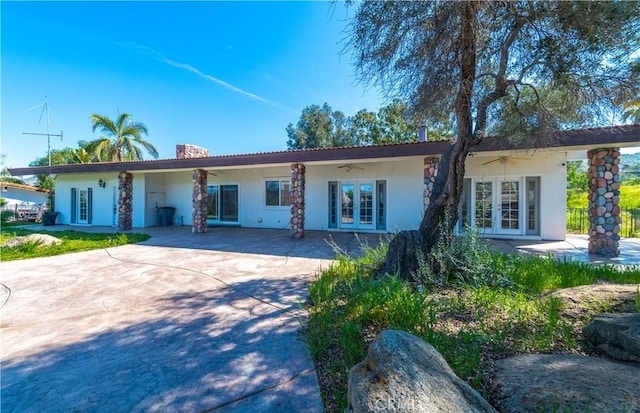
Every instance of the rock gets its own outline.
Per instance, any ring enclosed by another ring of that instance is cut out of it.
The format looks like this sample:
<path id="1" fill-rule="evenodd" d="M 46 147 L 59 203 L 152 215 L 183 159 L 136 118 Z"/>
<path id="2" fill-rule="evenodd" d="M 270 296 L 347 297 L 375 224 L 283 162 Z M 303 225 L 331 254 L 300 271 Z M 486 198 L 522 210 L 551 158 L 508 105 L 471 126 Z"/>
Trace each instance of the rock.
<path id="1" fill-rule="evenodd" d="M 639 285 L 601 284 L 588 285 L 563 289 L 552 292 L 550 296 L 559 298 L 563 301 L 564 307 L 562 311 L 564 316 L 574 319 L 578 319 L 582 317 L 586 308 L 593 308 L 598 309 L 597 312 L 609 311 L 622 312 L 631 312 L 635 311 L 635 301 L 638 294 Z"/>
<path id="2" fill-rule="evenodd" d="M 583 328 L 583 334 L 585 339 L 595 346 L 596 350 L 616 360 L 640 362 L 640 313 L 625 313 L 623 314 L 602 314 L 597 316 Z"/>
<path id="3" fill-rule="evenodd" d="M 35 243 L 42 247 L 47 247 L 55 244 L 59 244 L 63 241 L 57 238 L 47 234 L 29 234 L 31 235 L 15 237 L 11 239 L 1 246 L 1 248 L 15 248 L 28 243 Z"/>
<path id="4" fill-rule="evenodd" d="M 496 398 L 501 401 L 503 411 L 513 413 L 557 411 L 588 412 L 640 412 L 640 369 L 637 365 L 620 363 L 600 358 L 568 355 L 554 355 L 530 354 L 507 358 L 496 362 L 495 378 Z"/>
<path id="5" fill-rule="evenodd" d="M 465 382 L 456 376 L 444 359 L 432 346 L 416 336 L 396 330 L 386 330 L 370 345 L 366 359 L 349 370 L 348 389 L 348 407 L 346 411 L 350 413 L 376 412 L 497 412 L 493 407 Z"/>

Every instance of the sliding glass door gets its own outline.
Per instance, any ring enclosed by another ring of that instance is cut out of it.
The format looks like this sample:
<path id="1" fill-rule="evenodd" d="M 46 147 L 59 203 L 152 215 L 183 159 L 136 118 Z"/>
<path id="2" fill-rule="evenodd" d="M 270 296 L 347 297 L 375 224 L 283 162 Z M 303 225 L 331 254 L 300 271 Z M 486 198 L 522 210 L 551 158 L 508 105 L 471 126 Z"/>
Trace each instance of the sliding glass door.
<path id="1" fill-rule="evenodd" d="M 238 185 L 215 185 L 207 185 L 207 220 L 209 224 L 222 223 L 237 223 L 239 220 L 239 195 Z"/>

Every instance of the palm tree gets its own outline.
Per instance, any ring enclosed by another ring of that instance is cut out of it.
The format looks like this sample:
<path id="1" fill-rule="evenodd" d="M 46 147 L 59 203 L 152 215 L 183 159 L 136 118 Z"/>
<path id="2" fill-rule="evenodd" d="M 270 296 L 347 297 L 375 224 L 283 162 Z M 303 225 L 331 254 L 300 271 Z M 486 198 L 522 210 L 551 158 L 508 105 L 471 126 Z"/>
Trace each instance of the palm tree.
<path id="1" fill-rule="evenodd" d="M 115 122 L 106 116 L 93 113 L 90 117 L 94 133 L 97 128 L 106 135 L 89 143 L 88 148 L 94 152 L 100 161 L 116 161 L 121 162 L 125 161 L 142 160 L 143 154 L 140 146 L 144 148 L 153 158 L 158 158 L 158 153 L 155 147 L 150 143 L 141 138 L 142 134 L 147 135 L 148 131 L 146 126 L 142 123 L 132 121 L 131 115 L 126 113 L 121 113 Z"/>
<path id="2" fill-rule="evenodd" d="M 624 121 L 631 120 L 635 124 L 640 124 L 640 97 L 623 104 L 622 107 L 624 110 L 622 117 Z"/>

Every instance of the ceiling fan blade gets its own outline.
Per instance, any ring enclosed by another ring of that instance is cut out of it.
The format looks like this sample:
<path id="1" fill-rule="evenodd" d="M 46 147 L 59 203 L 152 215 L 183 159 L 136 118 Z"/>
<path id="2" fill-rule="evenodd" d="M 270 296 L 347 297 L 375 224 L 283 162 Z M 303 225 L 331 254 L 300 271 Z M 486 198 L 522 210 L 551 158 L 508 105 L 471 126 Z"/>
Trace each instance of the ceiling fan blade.
<path id="1" fill-rule="evenodd" d="M 500 158 L 495 158 L 497 159 L 494 159 L 490 161 L 486 162 L 482 164 L 483 166 L 486 165 L 496 162 L 500 161 Z"/>

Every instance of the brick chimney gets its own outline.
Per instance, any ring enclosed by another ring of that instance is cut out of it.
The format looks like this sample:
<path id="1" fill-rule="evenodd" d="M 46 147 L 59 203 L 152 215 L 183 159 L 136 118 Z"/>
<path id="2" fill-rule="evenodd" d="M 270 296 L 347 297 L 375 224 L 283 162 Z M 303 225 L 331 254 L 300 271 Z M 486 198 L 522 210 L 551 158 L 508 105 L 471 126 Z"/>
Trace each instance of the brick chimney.
<path id="1" fill-rule="evenodd" d="M 186 144 L 177 144 L 176 147 L 176 159 L 200 158 L 209 156 L 208 150 L 194 145 Z"/>

